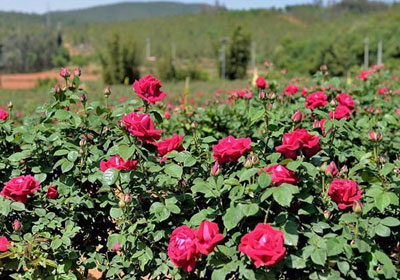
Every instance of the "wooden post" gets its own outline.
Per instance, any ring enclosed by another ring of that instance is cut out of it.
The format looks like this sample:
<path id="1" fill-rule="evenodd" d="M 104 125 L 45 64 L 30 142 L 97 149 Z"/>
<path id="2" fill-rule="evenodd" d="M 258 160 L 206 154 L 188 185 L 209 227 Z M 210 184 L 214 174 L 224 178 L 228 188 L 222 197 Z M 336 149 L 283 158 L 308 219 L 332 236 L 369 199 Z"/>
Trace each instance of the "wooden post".
<path id="1" fill-rule="evenodd" d="M 367 38 L 369 37 L 365 38 L 364 43 L 365 44 L 364 51 L 364 68 L 367 69 L 368 69 L 369 65 L 369 38 Z"/>
<path id="2" fill-rule="evenodd" d="M 379 40 L 378 45 L 377 63 L 377 65 L 381 65 L 382 63 L 382 59 L 383 45 L 382 40 Z"/>
<path id="3" fill-rule="evenodd" d="M 252 65 L 253 71 L 256 67 L 256 50 L 257 44 L 254 40 L 252 43 L 252 53 L 251 51 L 252 59 Z"/>
<path id="4" fill-rule="evenodd" d="M 146 58 L 148 59 L 151 55 L 151 40 L 152 39 L 148 38 L 146 40 Z"/>
<path id="5" fill-rule="evenodd" d="M 226 75 L 226 46 L 228 39 L 228 37 L 223 37 L 221 40 L 222 45 L 221 48 L 221 79 L 224 80 Z"/>

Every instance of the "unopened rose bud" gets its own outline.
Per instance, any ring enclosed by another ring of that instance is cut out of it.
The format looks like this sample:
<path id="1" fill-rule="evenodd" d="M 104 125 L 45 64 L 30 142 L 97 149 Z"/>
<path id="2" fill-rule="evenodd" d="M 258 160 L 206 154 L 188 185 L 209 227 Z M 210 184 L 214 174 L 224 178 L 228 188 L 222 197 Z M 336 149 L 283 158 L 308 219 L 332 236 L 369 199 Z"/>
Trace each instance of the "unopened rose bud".
<path id="1" fill-rule="evenodd" d="M 22 226 L 20 222 L 18 221 L 20 220 L 16 220 L 14 221 L 12 226 L 13 226 L 14 231 L 20 231 L 22 228 Z"/>
<path id="2" fill-rule="evenodd" d="M 325 220 L 329 221 L 328 220 L 330 219 L 331 215 L 331 211 L 327 210 L 326 209 L 323 213 Z"/>
<path id="3" fill-rule="evenodd" d="M 54 88 L 54 93 L 58 93 L 62 90 L 61 89 L 60 85 L 57 84 Z"/>
<path id="4" fill-rule="evenodd" d="M 379 272 L 382 270 L 381 266 L 378 266 L 376 270 Z"/>
<path id="5" fill-rule="evenodd" d="M 357 200 L 353 202 L 353 206 L 352 207 L 353 211 L 357 214 L 361 214 L 363 210 L 363 208 L 361 202 L 358 200 Z"/>
<path id="6" fill-rule="evenodd" d="M 124 194 L 124 202 L 128 204 L 129 203 L 133 200 L 132 199 L 131 194 Z"/>
<path id="7" fill-rule="evenodd" d="M 10 100 L 7 106 L 9 110 L 12 110 L 13 106 L 12 100 L 11 102 Z"/>
<path id="8" fill-rule="evenodd" d="M 394 170 L 395 175 L 396 174 L 400 174 L 400 168 L 399 167 L 395 167 Z"/>
<path id="9" fill-rule="evenodd" d="M 87 99 L 86 94 L 82 93 L 81 97 L 80 95 L 80 100 L 82 103 L 86 103 Z"/>
<path id="10" fill-rule="evenodd" d="M 330 103 L 331 106 L 334 107 L 337 105 L 337 101 L 334 99 L 332 99 Z"/>
<path id="11" fill-rule="evenodd" d="M 291 120 L 296 123 L 297 123 L 301 122 L 302 118 L 302 114 L 300 110 L 298 110 L 292 115 Z"/>
<path id="12" fill-rule="evenodd" d="M 338 172 L 337 166 L 336 165 L 334 161 L 332 161 L 326 168 L 325 172 L 326 176 L 333 177 L 335 177 Z"/>
<path id="13" fill-rule="evenodd" d="M 74 75 L 77 76 L 81 76 L 81 70 L 78 66 L 74 71 Z"/>
<path id="14" fill-rule="evenodd" d="M 386 161 L 384 157 L 383 156 L 379 156 L 379 162 L 382 164 L 384 164 Z"/>
<path id="15" fill-rule="evenodd" d="M 273 92 L 272 91 L 269 95 L 269 99 L 272 100 L 274 100 L 276 97 L 275 93 Z"/>
<path id="16" fill-rule="evenodd" d="M 354 246 L 356 244 L 355 240 L 352 240 L 350 243 L 350 245 Z"/>
<path id="17" fill-rule="evenodd" d="M 259 157 L 257 155 L 253 154 L 252 157 L 252 161 L 253 165 L 257 165 L 259 162 Z"/>
<path id="18" fill-rule="evenodd" d="M 325 64 L 321 66 L 320 69 L 322 71 L 327 71 L 328 69 L 327 64 L 326 66 Z"/>
<path id="19" fill-rule="evenodd" d="M 86 137 L 82 137 L 84 138 L 81 138 L 80 143 L 80 147 L 81 147 L 85 146 L 87 142 Z"/>
<path id="20" fill-rule="evenodd" d="M 326 163 L 323 163 L 320 168 L 321 171 L 324 172 L 326 171 L 327 165 Z"/>
<path id="21" fill-rule="evenodd" d="M 120 208 L 124 208 L 126 205 L 125 201 L 124 200 L 120 200 L 118 204 Z"/>
<path id="22" fill-rule="evenodd" d="M 107 98 L 108 97 L 111 95 L 111 90 L 109 86 L 108 86 L 104 88 L 104 94 Z"/>
<path id="23" fill-rule="evenodd" d="M 69 69 L 67 69 L 63 67 L 61 67 L 60 70 L 60 76 L 65 79 L 69 77 L 71 74 L 68 70 Z"/>
<path id="24" fill-rule="evenodd" d="M 222 173 L 221 166 L 217 163 L 219 162 L 215 162 L 215 163 L 211 170 L 211 175 L 213 176 L 217 176 Z"/>
<path id="25" fill-rule="evenodd" d="M 259 98 L 261 99 L 265 99 L 266 95 L 265 91 L 261 91 L 259 94 Z"/>
<path id="26" fill-rule="evenodd" d="M 380 132 L 376 133 L 375 131 L 371 130 L 369 132 L 369 140 L 376 142 L 378 142 L 378 141 L 382 140 L 382 134 Z"/>
<path id="27" fill-rule="evenodd" d="M 118 242 L 116 242 L 113 247 L 112 249 L 115 253 L 116 252 L 121 250 L 121 247 Z"/>
<path id="28" fill-rule="evenodd" d="M 193 122 L 191 125 L 192 128 L 197 128 L 198 127 L 198 123 L 197 122 Z"/>
<path id="29" fill-rule="evenodd" d="M 250 154 L 246 159 L 245 164 L 244 162 L 244 167 L 247 168 L 251 168 L 253 166 L 252 157 Z"/>
<path id="30" fill-rule="evenodd" d="M 342 175 L 348 172 L 348 168 L 345 164 L 341 169 L 339 173 L 341 174 L 339 175 Z"/>

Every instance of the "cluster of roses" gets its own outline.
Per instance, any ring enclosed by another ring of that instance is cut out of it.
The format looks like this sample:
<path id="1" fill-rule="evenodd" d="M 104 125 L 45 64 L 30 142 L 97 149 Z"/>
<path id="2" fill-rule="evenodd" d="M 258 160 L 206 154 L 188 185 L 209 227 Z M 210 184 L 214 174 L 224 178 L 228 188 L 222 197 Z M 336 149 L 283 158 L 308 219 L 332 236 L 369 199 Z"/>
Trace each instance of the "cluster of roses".
<path id="1" fill-rule="evenodd" d="M 217 224 L 206 220 L 201 223 L 199 229 L 192 229 L 187 226 L 181 226 L 175 229 L 171 235 L 168 250 L 168 255 L 174 265 L 181 267 L 186 271 L 190 272 L 196 267 L 196 259 L 201 258 L 201 254 L 208 255 L 214 250 L 215 245 L 223 239 L 223 235 L 219 233 L 219 229 Z M 249 256 L 257 268 L 261 266 L 271 266 L 276 264 L 284 258 L 286 251 L 284 245 L 284 236 L 283 231 L 273 229 L 269 224 L 258 224 L 253 231 L 243 236 L 238 250 Z"/>
<path id="2" fill-rule="evenodd" d="M 8 198 L 11 200 L 23 203 L 27 203 L 28 195 L 33 195 L 36 191 L 40 189 L 40 185 L 38 181 L 30 175 L 25 176 L 21 176 L 12 178 L 11 180 L 5 183 L 0 195 Z M 59 196 L 56 185 L 48 187 L 46 197 L 49 199 L 55 199 Z M 0 251 L 6 251 L 10 244 L 6 237 L 0 235 Z M 14 229 L 18 231 L 21 227 L 20 223 L 17 219 L 14 223 Z"/>

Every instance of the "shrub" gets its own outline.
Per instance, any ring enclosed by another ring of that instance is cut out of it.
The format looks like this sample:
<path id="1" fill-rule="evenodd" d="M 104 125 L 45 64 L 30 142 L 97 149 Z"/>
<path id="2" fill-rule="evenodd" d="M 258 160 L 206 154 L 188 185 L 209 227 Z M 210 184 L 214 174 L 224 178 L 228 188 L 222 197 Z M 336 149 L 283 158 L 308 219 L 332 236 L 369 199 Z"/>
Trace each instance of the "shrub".
<path id="1" fill-rule="evenodd" d="M 226 74 L 228 78 L 232 80 L 236 79 L 240 79 L 246 77 L 247 67 L 248 63 L 250 59 L 250 45 L 251 39 L 250 34 L 243 30 L 242 26 L 238 26 L 234 31 L 231 39 L 229 42 L 226 60 Z"/>
<path id="2" fill-rule="evenodd" d="M 120 33 L 114 32 L 109 37 L 106 42 L 106 48 L 100 54 L 100 59 L 103 69 L 103 79 L 105 84 L 124 84 L 126 78 L 131 85 L 139 76 L 139 71 L 138 52 L 136 44 L 131 38 L 121 37 Z"/>
<path id="3" fill-rule="evenodd" d="M 267 79 L 267 85 L 259 83 L 260 89 L 252 88 L 252 96 L 237 94 L 228 99 L 221 95 L 204 107 L 179 106 L 168 120 L 161 116 L 173 106 L 165 106 L 161 83 L 153 77 L 147 76 L 136 83 L 137 98 L 111 108 L 98 102 L 88 102 L 85 91 L 79 88 L 79 75 L 72 78 L 67 70 L 61 69 L 66 82 L 51 92 L 51 101 L 37 109 L 38 114 L 21 124 L 16 124 L 5 111 L 0 111 L 0 178 L 2 185 L 0 200 L 0 274 L 5 280 L 10 275 L 15 279 L 82 279 L 89 269 L 97 267 L 103 274 L 103 279 L 167 279 L 399 279 L 399 163 L 398 119 L 400 114 L 389 101 L 398 102 L 399 95 L 393 94 L 400 83 L 389 71 L 376 67 L 360 74 L 355 84 L 345 84 L 336 78 L 329 80 L 319 72 L 309 90 L 322 91 L 328 100 L 310 108 L 305 107 L 306 99 L 300 92 L 287 96 L 283 89 L 287 86 Z M 340 106 L 345 106 L 350 113 L 342 118 L 335 113 Z M 384 82 L 389 90 L 382 94 L 377 91 Z M 302 117 L 291 118 L 300 111 Z"/>

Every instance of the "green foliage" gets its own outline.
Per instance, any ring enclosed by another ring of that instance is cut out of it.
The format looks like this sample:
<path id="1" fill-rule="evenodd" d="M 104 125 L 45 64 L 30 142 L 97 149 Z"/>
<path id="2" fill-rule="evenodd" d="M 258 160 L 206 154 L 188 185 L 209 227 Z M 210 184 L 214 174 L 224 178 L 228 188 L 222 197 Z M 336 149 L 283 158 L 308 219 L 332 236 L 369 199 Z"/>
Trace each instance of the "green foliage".
<path id="1" fill-rule="evenodd" d="M 64 47 L 58 47 L 57 52 L 53 58 L 52 57 L 53 64 L 54 66 L 61 67 L 65 65 L 67 65 L 70 60 L 69 50 Z M 78 65 L 81 66 L 83 65 Z"/>
<path id="2" fill-rule="evenodd" d="M 233 32 L 232 37 L 229 42 L 226 59 L 226 75 L 230 80 L 239 79 L 246 77 L 247 67 L 248 63 L 250 59 L 250 48 L 251 38 L 250 34 L 245 31 L 242 26 L 237 26 Z"/>
<path id="3" fill-rule="evenodd" d="M 138 53 L 135 42 L 131 39 L 124 38 L 117 32 L 111 33 L 106 43 L 106 49 L 100 54 L 100 58 L 103 69 L 103 79 L 105 84 L 123 84 L 127 79 L 130 85 L 137 79 L 139 78 L 138 57 Z"/>

